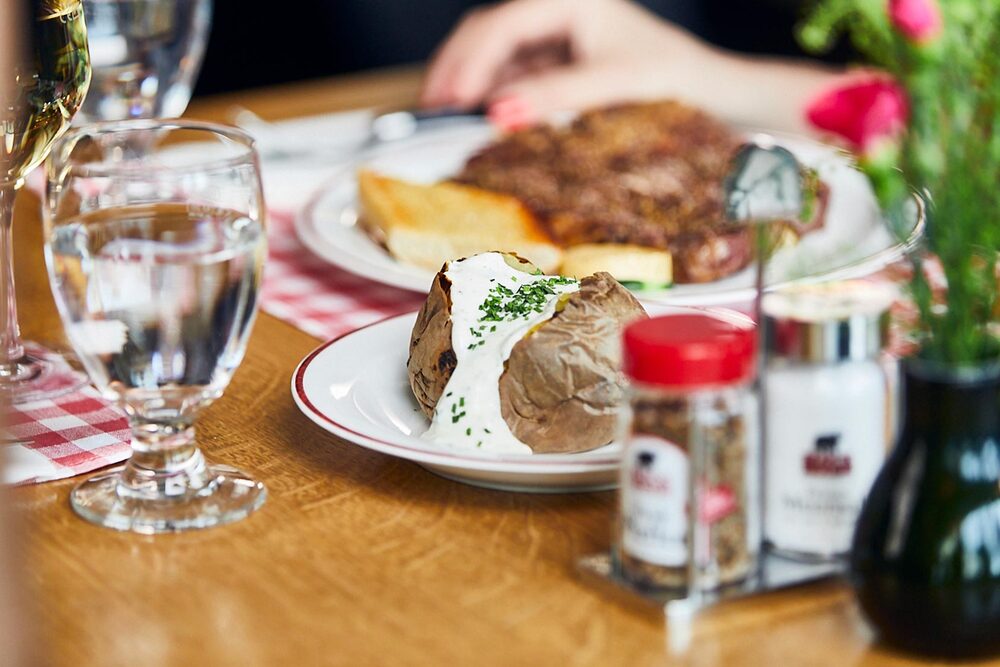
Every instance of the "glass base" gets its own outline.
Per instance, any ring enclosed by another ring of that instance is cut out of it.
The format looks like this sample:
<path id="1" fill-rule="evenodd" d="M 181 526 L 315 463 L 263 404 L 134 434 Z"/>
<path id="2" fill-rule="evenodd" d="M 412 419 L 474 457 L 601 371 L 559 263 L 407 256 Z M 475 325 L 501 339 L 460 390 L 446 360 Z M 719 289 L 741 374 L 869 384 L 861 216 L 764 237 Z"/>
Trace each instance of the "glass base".
<path id="1" fill-rule="evenodd" d="M 236 521 L 247 517 L 264 503 L 267 494 L 265 486 L 233 467 L 222 465 L 205 465 L 204 472 L 208 481 L 205 485 L 182 494 L 160 497 L 146 497 L 129 493 L 122 485 L 122 473 L 127 466 L 120 466 L 90 478 L 75 488 L 70 495 L 71 504 L 76 513 L 90 522 L 118 530 L 150 534 L 173 532 L 212 527 Z"/>
<path id="2" fill-rule="evenodd" d="M 79 389 L 88 383 L 85 375 L 74 370 L 61 355 L 50 351 L 34 343 L 24 342 L 25 355 L 16 364 L 9 368 L 0 370 L 0 396 L 13 404 L 19 404 L 53 399 Z"/>

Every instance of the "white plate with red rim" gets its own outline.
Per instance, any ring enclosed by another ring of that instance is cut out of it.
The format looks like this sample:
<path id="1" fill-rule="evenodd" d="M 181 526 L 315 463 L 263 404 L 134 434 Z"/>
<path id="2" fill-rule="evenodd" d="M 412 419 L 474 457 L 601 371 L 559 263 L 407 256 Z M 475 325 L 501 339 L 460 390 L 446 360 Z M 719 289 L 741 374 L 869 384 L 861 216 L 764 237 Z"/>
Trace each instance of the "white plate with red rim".
<path id="1" fill-rule="evenodd" d="M 464 123 L 421 133 L 412 138 L 387 144 L 348 167 L 317 190 L 295 219 L 296 232 L 303 244 L 318 256 L 343 269 L 381 283 L 413 291 L 427 292 L 434 274 L 423 268 L 399 262 L 365 233 L 358 224 L 359 211 L 356 174 L 360 166 L 388 175 L 426 184 L 446 179 L 459 172 L 468 158 L 499 135 L 486 123 Z M 865 277 L 896 261 L 919 240 L 923 225 L 917 222 L 905 242 L 896 243 L 883 224 L 874 196 L 864 176 L 854 168 L 848 156 L 833 148 L 803 137 L 780 134 L 767 135 L 793 152 L 801 162 L 815 169 L 831 189 L 825 227 L 806 236 L 796 246 L 776 252 L 769 266 L 769 287 L 778 287 L 794 281 L 820 281 Z M 678 285 L 666 290 L 644 291 L 638 294 L 643 300 L 678 305 L 714 306 L 743 304 L 753 300 L 753 273 L 751 268 L 711 283 Z M 758 133 L 746 129 L 748 138 Z"/>
<path id="2" fill-rule="evenodd" d="M 416 316 L 415 312 L 386 319 L 324 343 L 301 361 L 292 378 L 292 395 L 299 409 L 321 428 L 352 443 L 383 453 L 413 461 L 444 477 L 474 485 L 503 490 L 550 493 L 607 490 L 617 486 L 620 446 L 614 443 L 592 451 L 573 454 L 497 455 L 455 450 L 419 439 L 430 423 L 419 409 L 408 384 L 406 365 L 410 335 Z"/>
<path id="3" fill-rule="evenodd" d="M 409 387 L 406 366 L 410 336 L 417 314 L 413 312 L 382 320 L 324 343 L 301 361 L 292 376 L 291 391 L 295 403 L 308 418 L 328 432 L 352 443 L 386 454 L 412 461 L 443 477 L 477 486 L 508 491 L 543 493 L 562 493 L 609 490 L 617 487 L 621 446 L 616 442 L 591 451 L 569 454 L 502 454 L 454 449 L 419 438 L 430 422 L 419 409 Z M 643 306 L 651 316 L 678 313 L 721 311 L 712 309 L 667 306 L 643 301 Z"/>

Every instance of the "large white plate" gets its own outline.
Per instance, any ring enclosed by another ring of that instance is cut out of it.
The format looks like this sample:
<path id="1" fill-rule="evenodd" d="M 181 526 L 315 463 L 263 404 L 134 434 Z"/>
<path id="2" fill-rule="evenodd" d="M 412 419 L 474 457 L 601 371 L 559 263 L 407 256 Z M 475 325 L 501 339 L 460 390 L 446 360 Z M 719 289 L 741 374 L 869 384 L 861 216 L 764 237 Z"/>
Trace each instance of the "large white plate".
<path id="1" fill-rule="evenodd" d="M 516 455 L 494 455 L 453 451 L 419 439 L 429 424 L 412 397 L 406 375 L 406 360 L 409 340 L 416 312 L 387 319 L 328 342 L 311 353 L 299 364 L 292 378 L 292 396 L 303 413 L 322 428 L 346 440 L 373 450 L 414 461 L 443 476 L 475 485 L 506 490 L 538 492 L 569 492 L 612 489 L 616 486 L 620 446 L 615 444 L 580 454 Z"/>
<path id="2" fill-rule="evenodd" d="M 433 274 L 425 269 L 398 262 L 359 228 L 356 173 L 360 166 L 416 182 L 433 183 L 457 173 L 470 155 L 497 137 L 493 129 L 484 123 L 464 124 L 428 132 L 385 146 L 345 169 L 318 190 L 296 218 L 296 232 L 307 248 L 336 266 L 378 282 L 425 293 L 430 287 Z M 772 287 L 795 280 L 827 280 L 867 276 L 896 260 L 918 239 L 922 227 L 918 224 L 905 244 L 896 244 L 886 229 L 868 183 L 846 156 L 835 149 L 801 137 L 778 135 L 779 142 L 793 152 L 800 161 L 816 169 L 832 191 L 824 229 L 808 235 L 796 246 L 780 252 L 771 260 L 769 282 Z M 717 305 L 745 303 L 753 297 L 752 269 L 709 284 L 676 286 L 668 290 L 641 293 L 642 299 L 674 304 Z"/>

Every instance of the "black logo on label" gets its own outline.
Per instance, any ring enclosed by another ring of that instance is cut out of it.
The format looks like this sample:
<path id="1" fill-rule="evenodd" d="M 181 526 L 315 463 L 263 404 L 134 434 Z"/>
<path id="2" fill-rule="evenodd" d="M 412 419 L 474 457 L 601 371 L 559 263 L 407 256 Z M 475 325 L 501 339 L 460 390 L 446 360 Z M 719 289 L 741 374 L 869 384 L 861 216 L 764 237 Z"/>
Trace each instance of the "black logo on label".
<path id="1" fill-rule="evenodd" d="M 803 459 L 804 470 L 807 475 L 828 476 L 841 476 L 851 473 L 851 456 L 841 454 L 837 451 L 841 434 L 823 434 L 816 438 L 813 451 L 807 454 Z"/>
<path id="2" fill-rule="evenodd" d="M 639 451 L 635 459 L 637 464 L 631 473 L 630 482 L 634 489 L 662 494 L 668 494 L 672 490 L 669 478 L 653 469 L 656 458 L 654 452 L 644 451 Z"/>

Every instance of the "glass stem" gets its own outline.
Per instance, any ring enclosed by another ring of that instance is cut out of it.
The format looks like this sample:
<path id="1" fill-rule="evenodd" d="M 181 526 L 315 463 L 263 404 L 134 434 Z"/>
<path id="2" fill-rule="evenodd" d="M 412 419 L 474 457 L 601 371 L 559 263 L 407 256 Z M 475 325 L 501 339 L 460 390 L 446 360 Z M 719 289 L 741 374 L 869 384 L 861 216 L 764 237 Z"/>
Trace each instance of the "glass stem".
<path id="1" fill-rule="evenodd" d="M 24 356 L 24 349 L 21 343 L 18 322 L 14 281 L 12 225 L 16 190 L 12 184 L 2 184 L 0 188 L 0 256 L 4 264 L 0 268 L 0 344 L 0 382 L 6 379 L 15 378 L 18 374 L 18 363 Z"/>
<path id="2" fill-rule="evenodd" d="M 204 458 L 195 441 L 193 424 L 188 421 L 150 421 L 133 418 L 131 426 L 132 436 L 132 455 L 123 471 L 118 493 L 148 499 L 164 499 L 188 496 L 204 488 L 211 480 Z"/>

